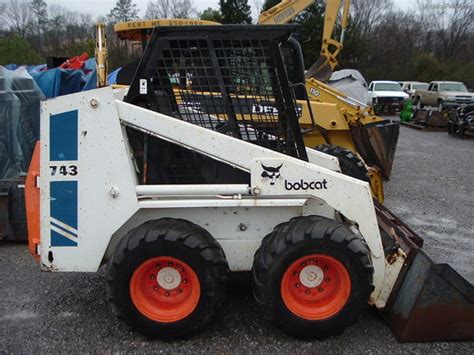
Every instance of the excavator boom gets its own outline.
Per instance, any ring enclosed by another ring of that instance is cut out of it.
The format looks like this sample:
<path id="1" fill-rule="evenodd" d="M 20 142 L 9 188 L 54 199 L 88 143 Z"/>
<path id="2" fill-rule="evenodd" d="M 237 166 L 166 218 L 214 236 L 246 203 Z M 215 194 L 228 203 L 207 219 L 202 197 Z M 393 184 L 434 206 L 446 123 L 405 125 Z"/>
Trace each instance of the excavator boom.
<path id="1" fill-rule="evenodd" d="M 258 24 L 264 25 L 273 24 L 285 24 L 289 22 L 293 19 L 300 13 L 314 3 L 314 0 L 284 0 L 276 5 L 270 9 L 261 13 L 258 20 Z"/>

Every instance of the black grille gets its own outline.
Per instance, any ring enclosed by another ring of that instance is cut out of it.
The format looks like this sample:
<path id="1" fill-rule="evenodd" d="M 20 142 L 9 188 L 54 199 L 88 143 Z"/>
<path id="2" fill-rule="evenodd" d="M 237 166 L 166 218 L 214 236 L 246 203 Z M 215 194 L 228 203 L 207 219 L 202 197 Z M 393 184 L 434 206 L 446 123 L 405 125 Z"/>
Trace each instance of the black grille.
<path id="1" fill-rule="evenodd" d="M 147 47 L 132 84 L 126 101 L 169 115 L 188 122 L 302 159 L 307 159 L 306 153 L 298 122 L 298 114 L 293 95 L 290 89 L 279 46 L 288 40 L 295 27 L 292 26 L 199 26 L 195 27 L 156 28 Z M 140 80 L 147 82 L 147 93 L 140 93 Z"/>

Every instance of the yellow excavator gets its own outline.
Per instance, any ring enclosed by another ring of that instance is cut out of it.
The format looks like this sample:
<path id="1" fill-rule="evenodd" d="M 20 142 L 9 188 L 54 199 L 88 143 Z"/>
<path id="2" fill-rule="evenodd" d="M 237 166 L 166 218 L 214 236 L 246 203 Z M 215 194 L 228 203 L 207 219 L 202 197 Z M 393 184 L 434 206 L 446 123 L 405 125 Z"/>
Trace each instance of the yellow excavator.
<path id="1" fill-rule="evenodd" d="M 336 57 L 341 50 L 350 4 L 349 0 L 328 0 L 326 7 L 321 57 L 306 73 L 304 78 L 298 73 L 294 74 L 295 84 L 304 82 L 305 89 L 295 88 L 296 95 L 301 112 L 300 123 L 304 132 L 305 145 L 338 157 L 343 172 L 354 177 L 370 182 L 373 195 L 382 203 L 384 199 L 383 188 L 383 178 L 388 179 L 390 175 L 398 136 L 398 124 L 381 118 L 375 115 L 372 108 L 323 83 L 327 80 L 338 63 Z M 143 49 L 155 26 L 220 25 L 217 22 L 185 19 L 163 19 L 161 20 L 142 20 L 116 24 L 113 29 L 120 39 L 142 42 Z M 285 0 L 260 15 L 258 24 L 282 24 L 287 23 L 312 4 L 314 0 Z M 342 1 L 344 1 L 341 25 L 342 31 L 340 40 L 333 39 L 333 34 Z M 137 62 L 129 71 L 133 75 Z M 293 50 L 301 51 L 299 47 Z"/>
<path id="2" fill-rule="evenodd" d="M 306 92 L 312 107 L 312 111 L 316 113 L 316 125 L 318 129 L 309 129 L 313 124 L 310 115 L 303 114 L 300 120 L 300 125 L 307 131 L 304 138 L 307 146 L 322 150 L 339 158 L 343 172 L 349 175 L 366 180 L 367 174 L 370 179 L 373 194 L 379 201 L 383 203 L 383 178 L 389 179 L 392 167 L 396 145 L 398 140 L 399 124 L 384 119 L 375 115 L 372 107 L 351 98 L 344 93 L 325 84 L 338 64 L 337 57 L 343 47 L 344 35 L 347 28 L 350 4 L 350 0 L 327 0 L 320 57 L 305 73 L 305 81 Z M 286 24 L 315 2 L 312 0 L 284 0 L 268 10 L 261 13 L 257 22 L 263 25 Z M 335 39 L 334 34 L 337 20 L 342 8 L 340 40 Z"/>

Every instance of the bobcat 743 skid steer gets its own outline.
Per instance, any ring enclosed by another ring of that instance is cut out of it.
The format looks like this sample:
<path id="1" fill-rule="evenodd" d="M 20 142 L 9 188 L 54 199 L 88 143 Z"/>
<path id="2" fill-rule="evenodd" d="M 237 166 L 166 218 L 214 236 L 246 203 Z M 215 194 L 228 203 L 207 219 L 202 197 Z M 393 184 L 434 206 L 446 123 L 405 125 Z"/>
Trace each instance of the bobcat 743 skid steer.
<path id="1" fill-rule="evenodd" d="M 299 112 L 282 53 L 296 27 L 290 26 L 246 26 L 156 27 L 125 98 L 109 87 L 56 98 L 42 104 L 41 139 L 31 164 L 26 186 L 30 251 L 37 256 L 44 270 L 92 272 L 107 264 L 108 293 L 114 312 L 129 325 L 148 336 L 171 338 L 187 336 L 207 326 L 217 316 L 219 307 L 225 300 L 225 284 L 230 271 L 252 271 L 254 295 L 266 316 L 288 333 L 305 337 L 323 337 L 337 334 L 358 320 L 361 309 L 369 302 L 382 311 L 401 341 L 448 339 L 474 339 L 473 287 L 447 265 L 435 265 L 421 249 L 422 240 L 387 210 L 373 201 L 369 183 L 341 174 L 337 158 L 305 147 L 298 122 Z"/>

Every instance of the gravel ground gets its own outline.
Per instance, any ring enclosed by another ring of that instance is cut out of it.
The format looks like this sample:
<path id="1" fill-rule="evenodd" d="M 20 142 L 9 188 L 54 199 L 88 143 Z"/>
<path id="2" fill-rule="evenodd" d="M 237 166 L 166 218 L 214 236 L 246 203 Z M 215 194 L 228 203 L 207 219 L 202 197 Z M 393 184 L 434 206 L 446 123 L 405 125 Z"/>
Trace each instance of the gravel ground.
<path id="1" fill-rule="evenodd" d="M 399 344 L 376 311 L 368 307 L 359 323 L 340 336 L 322 341 L 302 341 L 284 335 L 263 320 L 259 311 L 251 296 L 249 279 L 244 275 L 231 281 L 228 300 L 218 319 L 210 329 L 188 340 L 170 342 L 150 341 L 130 331 L 113 317 L 106 301 L 105 292 L 104 270 L 96 274 L 58 274 L 41 272 L 23 244 L 0 244 L 0 353 L 133 352 L 196 353 L 273 353 L 327 353 L 474 353 L 474 343 L 452 342 Z M 436 260 L 449 262 L 470 281 L 474 281 L 473 253 L 474 249 L 474 222 L 472 215 L 474 208 L 474 195 L 471 189 L 474 166 L 474 140 L 462 140 L 451 138 L 445 133 L 416 131 L 402 127 L 392 180 L 386 185 L 386 205 L 397 213 L 425 238 L 426 249 Z"/>

